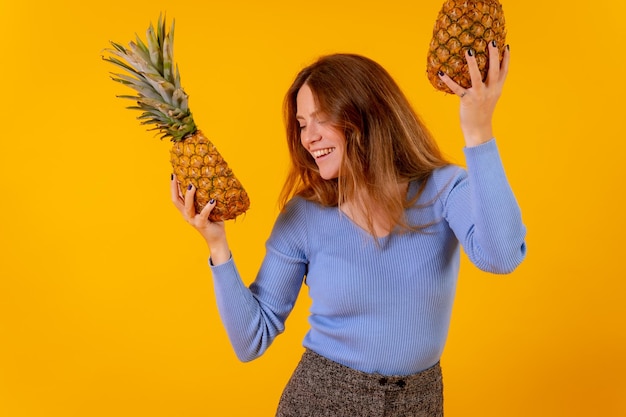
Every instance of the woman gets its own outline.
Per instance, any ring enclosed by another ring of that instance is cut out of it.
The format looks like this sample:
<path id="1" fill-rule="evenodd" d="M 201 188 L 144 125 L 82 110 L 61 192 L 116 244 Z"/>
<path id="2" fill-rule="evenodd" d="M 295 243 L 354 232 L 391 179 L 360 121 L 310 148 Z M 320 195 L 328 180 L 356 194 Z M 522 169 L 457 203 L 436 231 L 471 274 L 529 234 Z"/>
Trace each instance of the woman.
<path id="1" fill-rule="evenodd" d="M 310 328 L 303 342 L 305 352 L 280 400 L 276 416 L 443 416 L 443 386 L 439 362 L 447 335 L 459 268 L 460 244 L 476 267 L 495 273 L 508 273 L 515 269 L 525 256 L 525 231 L 518 206 L 504 174 L 492 130 L 492 116 L 510 65 L 508 46 L 500 67 L 496 45 L 489 45 L 490 69 L 484 83 L 473 55 L 466 54 L 473 86 L 465 90 L 441 72 L 440 77 L 460 98 L 460 120 L 466 146 L 467 171 L 449 164 L 395 82 L 379 64 L 358 55 L 339 54 L 323 57 L 299 73 L 285 97 L 285 120 L 292 165 L 282 193 L 283 208 L 267 242 L 267 252 L 255 281 L 247 288 L 238 274 L 222 224 L 207 221 L 214 202 L 196 214 L 193 203 L 195 189 L 190 185 L 183 194 L 175 178 L 172 182 L 172 200 L 186 220 L 201 233 L 208 245 L 218 307 L 236 354 L 244 362 L 260 356 L 282 330 L 304 281 L 311 297 Z"/>

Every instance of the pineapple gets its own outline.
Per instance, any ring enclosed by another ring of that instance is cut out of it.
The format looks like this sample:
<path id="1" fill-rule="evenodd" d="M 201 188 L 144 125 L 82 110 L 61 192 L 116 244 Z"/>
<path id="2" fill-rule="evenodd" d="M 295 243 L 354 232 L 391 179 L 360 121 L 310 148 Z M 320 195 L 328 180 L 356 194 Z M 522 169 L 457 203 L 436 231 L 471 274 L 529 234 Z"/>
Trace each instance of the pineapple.
<path id="1" fill-rule="evenodd" d="M 434 88 L 449 93 L 453 93 L 441 80 L 438 75 L 438 71 L 442 71 L 464 88 L 471 88 L 471 82 L 464 53 L 471 48 L 474 53 L 484 82 L 488 69 L 488 43 L 494 40 L 499 49 L 501 63 L 504 50 L 506 33 L 504 16 L 502 7 L 498 0 L 446 0 L 435 23 L 427 57 L 427 75 Z"/>
<path id="2" fill-rule="evenodd" d="M 159 130 L 162 139 L 169 138 L 173 143 L 170 153 L 170 161 L 175 175 L 183 188 L 191 183 L 196 187 L 195 204 L 196 211 L 200 212 L 211 199 L 215 199 L 216 205 L 208 218 L 212 221 L 221 221 L 233 219 L 246 211 L 250 204 L 248 195 L 214 145 L 196 126 L 188 105 L 188 95 L 181 89 L 179 68 L 173 66 L 173 51 L 174 21 L 168 34 L 166 33 L 165 20 L 159 17 L 156 31 L 151 23 L 146 33 L 147 45 L 138 36 L 135 42 L 129 42 L 129 49 L 112 41 L 113 49 L 105 49 L 111 55 L 103 59 L 123 69 L 129 74 L 112 73 L 112 79 L 135 90 L 138 95 L 122 95 L 117 97 L 129 99 L 136 101 L 136 105 L 127 108 L 144 112 L 138 118 L 145 125 L 153 125 L 152 130 Z"/>

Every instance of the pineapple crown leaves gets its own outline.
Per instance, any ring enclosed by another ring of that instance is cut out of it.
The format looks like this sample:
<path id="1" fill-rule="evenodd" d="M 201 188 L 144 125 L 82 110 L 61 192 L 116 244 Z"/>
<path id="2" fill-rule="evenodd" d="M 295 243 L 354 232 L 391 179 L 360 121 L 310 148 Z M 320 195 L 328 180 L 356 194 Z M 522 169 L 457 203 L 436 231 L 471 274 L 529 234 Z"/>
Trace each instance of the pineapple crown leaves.
<path id="1" fill-rule="evenodd" d="M 105 50 L 110 56 L 102 56 L 104 60 L 114 64 L 127 73 L 111 73 L 111 79 L 135 90 L 138 95 L 118 95 L 117 97 L 136 101 L 137 105 L 126 108 L 143 112 L 138 118 L 143 125 L 154 125 L 154 129 L 162 133 L 161 139 L 168 137 L 173 141 L 179 141 L 196 132 L 197 129 L 188 105 L 188 96 L 181 87 L 179 68 L 173 66 L 173 44 L 175 24 L 173 20 L 169 34 L 166 30 L 165 20 L 159 16 L 156 32 L 152 22 L 147 30 L 145 44 L 138 35 L 135 42 L 131 41 L 128 48 L 111 41 L 113 47 Z"/>

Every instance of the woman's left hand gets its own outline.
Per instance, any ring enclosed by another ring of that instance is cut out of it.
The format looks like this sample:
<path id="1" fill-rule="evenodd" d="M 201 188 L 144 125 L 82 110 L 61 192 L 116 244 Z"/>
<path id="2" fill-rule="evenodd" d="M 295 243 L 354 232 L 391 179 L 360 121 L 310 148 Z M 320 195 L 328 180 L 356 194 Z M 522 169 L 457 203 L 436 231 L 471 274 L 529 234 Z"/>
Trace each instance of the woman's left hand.
<path id="1" fill-rule="evenodd" d="M 460 97 L 460 121 L 466 144 L 469 147 L 476 146 L 493 139 L 492 119 L 498 99 L 501 95 L 509 67 L 510 51 L 508 45 L 505 49 L 502 62 L 499 62 L 499 52 L 494 43 L 490 42 L 488 47 L 489 55 L 489 67 L 486 79 L 483 83 L 475 56 L 467 51 L 465 55 L 468 65 L 471 82 L 471 87 L 466 89 L 457 84 L 446 74 L 440 72 L 439 76 L 442 80 L 454 93 Z"/>

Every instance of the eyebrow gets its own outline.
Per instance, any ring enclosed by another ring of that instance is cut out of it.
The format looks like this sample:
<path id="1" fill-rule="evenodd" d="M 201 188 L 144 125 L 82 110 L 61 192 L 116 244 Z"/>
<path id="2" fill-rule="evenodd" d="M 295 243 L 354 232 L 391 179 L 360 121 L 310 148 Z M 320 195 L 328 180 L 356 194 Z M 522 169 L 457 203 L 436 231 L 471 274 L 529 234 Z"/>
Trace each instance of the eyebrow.
<path id="1" fill-rule="evenodd" d="M 320 115 L 322 112 L 318 110 L 316 110 L 309 115 L 313 117 Z M 296 120 L 303 120 L 306 118 L 302 115 L 296 114 Z"/>

